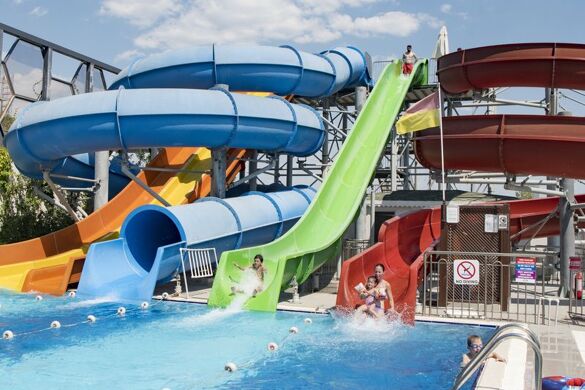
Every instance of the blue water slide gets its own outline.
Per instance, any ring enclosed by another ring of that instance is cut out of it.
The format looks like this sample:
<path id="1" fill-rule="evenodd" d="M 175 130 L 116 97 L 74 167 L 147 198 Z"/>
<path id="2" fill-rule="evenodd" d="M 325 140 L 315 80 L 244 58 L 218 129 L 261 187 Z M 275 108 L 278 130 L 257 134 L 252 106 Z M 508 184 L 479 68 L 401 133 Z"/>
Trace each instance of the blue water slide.
<path id="1" fill-rule="evenodd" d="M 166 88 L 207 89 L 219 84 L 227 84 L 231 90 L 272 92 L 278 95 L 292 94 L 310 97 L 324 96 L 359 85 L 371 85 L 364 54 L 354 47 L 341 47 L 318 54 L 305 53 L 292 47 L 209 45 L 168 52 L 138 60 L 122 71 L 109 88 L 150 88 L 145 90 L 97 92 L 32 104 L 20 113 L 4 141 L 17 167 L 28 176 L 40 178 L 42 171 L 85 178 L 94 178 L 92 165 L 79 162 L 90 159 L 81 157 L 69 161 L 71 155 L 106 150 L 172 146 L 230 146 L 307 156 L 317 150 L 323 139 L 322 124 L 311 110 L 283 101 L 242 97 L 223 92 L 172 90 Z M 111 186 L 114 191 L 126 183 L 125 178 L 117 173 Z M 56 177 L 58 184 L 73 185 Z M 253 131 L 258 124 L 261 130 Z"/>
<path id="2" fill-rule="evenodd" d="M 295 95 L 307 97 L 327 96 L 343 89 L 372 84 L 372 80 L 368 72 L 364 53 L 355 47 L 341 47 L 318 54 L 305 53 L 290 46 L 279 47 L 248 45 L 206 45 L 168 52 L 139 59 L 119 73 L 108 89 L 115 89 L 121 86 L 128 88 L 172 88 L 207 89 L 219 84 L 229 85 L 230 90 L 272 92 L 278 95 Z"/>
<path id="3" fill-rule="evenodd" d="M 157 89 L 131 90 L 119 90 L 74 96 L 32 106 L 18 117 L 3 140 L 19 170 L 29 176 L 39 176 L 43 170 L 50 170 L 62 165 L 65 157 L 85 152 L 90 152 L 102 150 L 181 146 L 229 147 L 254 149 L 304 156 L 312 154 L 320 148 L 324 138 L 324 129 L 319 114 L 308 106 L 294 105 L 281 98 L 266 98 L 231 93 L 224 90 Z M 53 142 L 38 142 L 46 137 Z"/>
<path id="4" fill-rule="evenodd" d="M 286 232 L 304 213 L 314 196 L 315 190 L 308 187 L 270 193 L 252 192 L 240 197 L 227 199 L 204 198 L 190 205 L 167 207 L 148 205 L 137 208 L 124 221 L 119 239 L 94 244 L 90 247 L 78 287 L 79 296 L 89 298 L 108 296 L 123 301 L 139 301 L 150 300 L 157 282 L 167 282 L 181 267 L 180 248 L 215 248 L 218 260 L 224 251 L 253 246 L 272 241 Z"/>

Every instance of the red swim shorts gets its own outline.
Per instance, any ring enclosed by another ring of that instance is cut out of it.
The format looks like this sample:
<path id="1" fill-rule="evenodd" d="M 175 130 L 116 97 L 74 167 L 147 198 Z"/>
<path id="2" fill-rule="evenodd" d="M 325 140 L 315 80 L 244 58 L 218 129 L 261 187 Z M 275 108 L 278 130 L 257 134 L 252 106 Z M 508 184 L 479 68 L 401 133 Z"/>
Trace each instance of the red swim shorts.
<path id="1" fill-rule="evenodd" d="M 402 73 L 408 75 L 412 73 L 413 68 L 413 64 L 403 63 L 402 68 Z"/>

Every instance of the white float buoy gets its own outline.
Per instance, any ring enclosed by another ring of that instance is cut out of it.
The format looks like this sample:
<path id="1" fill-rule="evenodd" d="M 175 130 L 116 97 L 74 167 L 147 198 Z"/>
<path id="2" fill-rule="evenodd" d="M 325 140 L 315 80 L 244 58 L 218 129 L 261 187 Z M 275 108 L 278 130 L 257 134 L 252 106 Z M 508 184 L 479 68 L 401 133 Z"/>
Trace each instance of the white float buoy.
<path id="1" fill-rule="evenodd" d="M 166 292 L 164 292 L 161 296 L 163 300 L 166 300 L 169 296 L 170 295 Z"/>
<path id="2" fill-rule="evenodd" d="M 290 328 L 289 331 L 289 332 L 293 334 L 297 334 L 299 331 L 300 330 L 296 327 L 294 326 Z"/>
<path id="3" fill-rule="evenodd" d="M 143 310 L 148 308 L 149 307 L 149 303 L 147 302 L 142 302 L 140 306 Z"/>
<path id="4" fill-rule="evenodd" d="M 126 312 L 126 311 L 125 307 L 122 306 L 117 309 L 117 314 L 120 316 L 124 316 Z"/>
<path id="5" fill-rule="evenodd" d="M 76 297 L 76 292 L 74 291 L 69 291 L 68 296 L 72 298 Z"/>
<path id="6" fill-rule="evenodd" d="M 7 330 L 3 332 L 3 339 L 12 339 L 14 337 L 14 333 L 10 330 Z"/>
<path id="7" fill-rule="evenodd" d="M 93 315 L 89 315 L 88 314 L 87 319 L 90 323 L 92 323 L 96 322 L 97 318 Z"/>
<path id="8" fill-rule="evenodd" d="M 271 351 L 277 351 L 279 347 L 275 342 L 270 342 L 267 346 L 268 350 Z"/>
<path id="9" fill-rule="evenodd" d="M 305 318 L 304 321 L 305 324 L 311 324 L 312 322 L 313 321 L 309 318 Z"/>
<path id="10" fill-rule="evenodd" d="M 52 323 L 51 321 L 50 327 L 54 329 L 57 329 L 61 327 L 61 325 L 59 321 L 53 321 Z"/>
<path id="11" fill-rule="evenodd" d="M 232 362 L 227 362 L 224 367 L 225 371 L 232 372 L 236 371 L 237 370 L 237 366 L 236 364 Z"/>
<path id="12" fill-rule="evenodd" d="M 34 298 L 38 301 L 44 300 L 42 299 L 44 298 L 40 295 L 38 295 Z"/>

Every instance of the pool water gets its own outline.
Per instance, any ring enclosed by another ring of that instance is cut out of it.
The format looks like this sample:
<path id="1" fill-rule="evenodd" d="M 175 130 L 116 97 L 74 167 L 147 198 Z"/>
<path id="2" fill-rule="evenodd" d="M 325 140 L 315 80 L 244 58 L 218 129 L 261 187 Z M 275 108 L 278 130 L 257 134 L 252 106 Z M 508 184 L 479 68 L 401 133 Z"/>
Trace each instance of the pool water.
<path id="1" fill-rule="evenodd" d="M 0 332 L 9 329 L 16 335 L 12 340 L 0 340 L 0 389 L 211 389 L 295 389 L 299 388 L 366 389 L 448 389 L 458 372 L 461 355 L 466 349 L 466 339 L 469 334 L 477 334 L 486 339 L 493 333 L 494 328 L 430 323 L 417 323 L 415 327 L 338 318 L 327 315 L 311 315 L 287 312 L 265 313 L 210 309 L 203 305 L 153 301 L 147 311 L 130 305 L 124 318 L 115 314 L 119 304 L 103 300 L 87 301 L 66 297 L 47 297 L 37 302 L 34 295 L 22 295 L 0 292 Z M 234 362 L 239 368 L 231 374 L 223 369 L 226 362 Z M 280 347 L 275 353 L 267 349 L 268 342 L 276 342 Z M 47 329 L 54 320 L 61 321 L 61 329 Z M 98 317 L 95 323 L 84 322 L 90 313 Z M 293 326 L 299 327 L 299 334 L 290 334 L 288 329 Z M 304 318 L 310 318 L 313 323 L 305 324 Z"/>

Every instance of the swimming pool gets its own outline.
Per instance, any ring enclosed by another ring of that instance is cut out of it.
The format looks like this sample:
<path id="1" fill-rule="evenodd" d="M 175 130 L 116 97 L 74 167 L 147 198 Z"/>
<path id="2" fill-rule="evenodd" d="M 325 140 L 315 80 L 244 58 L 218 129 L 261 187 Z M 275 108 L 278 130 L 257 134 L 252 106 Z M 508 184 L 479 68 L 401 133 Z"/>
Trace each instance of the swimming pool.
<path id="1" fill-rule="evenodd" d="M 11 340 L 0 340 L 0 389 L 78 389 L 83 388 L 136 389 L 203 389 L 228 388 L 251 389 L 326 388 L 344 389 L 367 388 L 386 389 L 442 389 L 450 387 L 457 373 L 467 334 L 475 333 L 487 338 L 494 332 L 493 328 L 451 324 L 419 323 L 414 327 L 371 323 L 359 323 L 346 319 L 335 319 L 327 315 L 310 315 L 286 312 L 269 313 L 210 310 L 203 305 L 153 301 L 147 310 L 129 306 L 124 317 L 116 316 L 116 310 L 121 305 L 112 302 L 86 301 L 67 297 L 57 298 L 47 297 L 37 302 L 33 295 L 18 295 L 0 292 L 0 331 L 11 329 L 16 336 Z M 224 371 L 224 364 L 231 361 L 238 365 L 238 371 L 231 373 Z M 62 328 L 35 332 L 48 327 L 53 320 L 61 321 Z M 266 348 L 269 342 L 279 343 L 279 351 L 271 352 Z M 89 313 L 98 318 L 95 323 L 84 322 Z M 299 334 L 288 334 L 291 326 L 299 327 Z M 313 321 L 309 325 L 302 321 L 307 317 Z"/>

